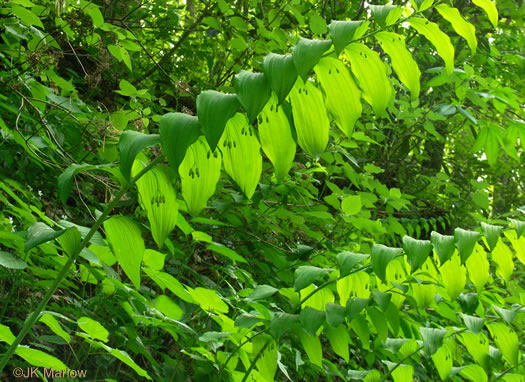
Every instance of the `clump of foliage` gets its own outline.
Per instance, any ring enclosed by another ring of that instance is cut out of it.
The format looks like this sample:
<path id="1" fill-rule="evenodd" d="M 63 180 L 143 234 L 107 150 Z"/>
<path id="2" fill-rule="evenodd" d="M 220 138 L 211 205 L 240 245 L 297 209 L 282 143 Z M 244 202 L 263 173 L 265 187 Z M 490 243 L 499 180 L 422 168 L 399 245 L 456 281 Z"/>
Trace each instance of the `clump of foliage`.
<path id="1" fill-rule="evenodd" d="M 514 81 L 523 63 L 523 8 L 511 1 L 440 2 L 417 0 L 393 5 L 327 1 L 146 2 L 124 1 L 15 0 L 2 4 L 0 92 L 0 174 L 0 294 L 3 301 L 0 317 L 1 376 L 10 379 L 15 368 L 34 366 L 45 381 L 45 370 L 87 370 L 88 379 L 181 381 L 366 380 L 419 380 L 524 381 L 525 367 L 522 357 L 525 320 L 525 227 L 523 83 Z"/>

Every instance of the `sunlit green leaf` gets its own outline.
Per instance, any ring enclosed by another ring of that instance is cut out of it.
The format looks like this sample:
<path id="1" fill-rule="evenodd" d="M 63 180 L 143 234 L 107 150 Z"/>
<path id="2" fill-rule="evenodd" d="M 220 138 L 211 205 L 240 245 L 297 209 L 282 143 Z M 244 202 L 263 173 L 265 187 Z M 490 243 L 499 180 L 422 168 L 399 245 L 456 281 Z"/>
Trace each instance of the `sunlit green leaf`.
<path id="1" fill-rule="evenodd" d="M 363 97 L 372 107 L 375 113 L 380 117 L 384 114 L 392 96 L 392 87 L 388 78 L 385 65 L 381 60 L 378 53 L 359 43 L 352 43 L 345 48 L 345 51 L 351 64 L 351 70 L 357 78 L 359 82 L 359 86 L 363 92 Z"/>
<path id="2" fill-rule="evenodd" d="M 108 342 L 108 338 L 109 334 L 108 330 L 101 324 L 99 322 L 88 317 L 80 317 L 77 321 L 78 326 L 93 339 L 100 340 L 104 342 Z"/>
<path id="3" fill-rule="evenodd" d="M 490 0 L 473 0 L 473 3 L 479 7 L 481 7 L 487 14 L 492 25 L 496 28 L 498 24 L 498 11 L 495 4 Z"/>
<path id="4" fill-rule="evenodd" d="M 451 23 L 456 33 L 466 39 L 469 46 L 473 55 L 476 53 L 477 45 L 477 41 L 475 33 L 475 27 L 464 19 L 457 8 L 452 8 L 445 4 L 440 4 L 436 6 L 436 8 L 443 18 Z"/>
<path id="5" fill-rule="evenodd" d="M 445 62 L 447 73 L 451 75 L 454 68 L 454 48 L 450 41 L 449 36 L 444 33 L 439 29 L 438 25 L 421 17 L 414 17 L 409 20 L 410 25 L 427 38 L 434 46 L 439 54 Z"/>

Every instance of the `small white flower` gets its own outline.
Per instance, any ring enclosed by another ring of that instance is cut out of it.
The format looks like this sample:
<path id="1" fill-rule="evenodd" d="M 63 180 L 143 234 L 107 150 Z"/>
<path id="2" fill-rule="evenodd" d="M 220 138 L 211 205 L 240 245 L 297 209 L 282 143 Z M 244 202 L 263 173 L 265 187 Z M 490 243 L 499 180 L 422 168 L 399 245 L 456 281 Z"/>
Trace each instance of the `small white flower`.
<path id="1" fill-rule="evenodd" d="M 40 190 L 37 191 L 39 197 L 42 197 L 43 196 L 43 192 Z"/>
<path id="2" fill-rule="evenodd" d="M 10 224 L 13 224 L 14 221 L 12 217 L 11 216 L 7 219 L 9 219 Z"/>

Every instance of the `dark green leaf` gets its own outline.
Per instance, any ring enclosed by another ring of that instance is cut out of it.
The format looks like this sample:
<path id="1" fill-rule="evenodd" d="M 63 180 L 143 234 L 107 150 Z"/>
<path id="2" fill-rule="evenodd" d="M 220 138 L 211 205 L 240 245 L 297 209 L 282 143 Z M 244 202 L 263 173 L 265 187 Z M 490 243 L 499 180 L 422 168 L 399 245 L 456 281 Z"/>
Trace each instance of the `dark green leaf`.
<path id="1" fill-rule="evenodd" d="M 344 277 L 351 273 L 353 267 L 360 262 L 368 258 L 370 255 L 365 254 L 353 253 L 348 251 L 344 251 L 339 253 L 336 258 L 339 266 L 340 272 L 340 277 Z"/>
<path id="2" fill-rule="evenodd" d="M 386 269 L 389 263 L 397 256 L 401 254 L 402 250 L 401 248 L 394 248 L 385 246 L 381 244 L 373 244 L 372 249 L 372 268 L 375 274 L 384 282 L 386 282 Z"/>
<path id="3" fill-rule="evenodd" d="M 268 285 L 258 285 L 253 292 L 249 295 L 247 299 L 253 301 L 270 297 L 275 294 L 278 290 L 278 289 Z"/>
<path id="4" fill-rule="evenodd" d="M 160 137 L 162 148 L 171 166 L 177 171 L 184 157 L 189 146 L 195 142 L 201 134 L 199 121 L 197 117 L 181 113 L 168 113 L 163 116 L 160 121 Z"/>
<path id="5" fill-rule="evenodd" d="M 462 313 L 461 314 L 467 328 L 475 334 L 478 334 L 482 329 L 486 320 L 483 318 L 473 316 Z"/>
<path id="6" fill-rule="evenodd" d="M 481 221 L 481 225 L 483 233 L 486 238 L 489 245 L 491 252 L 495 248 L 498 241 L 501 233 L 503 229 L 503 227 L 494 225 L 487 224 Z"/>
<path id="7" fill-rule="evenodd" d="M 243 70 L 234 77 L 234 85 L 238 100 L 242 106 L 246 111 L 250 125 L 254 121 L 257 116 L 262 110 L 271 97 L 271 89 L 267 79 L 264 73 L 254 73 Z"/>
<path id="8" fill-rule="evenodd" d="M 302 328 L 311 336 L 315 336 L 317 331 L 325 321 L 325 312 L 315 309 L 311 307 L 307 307 L 300 311 L 300 320 Z"/>
<path id="9" fill-rule="evenodd" d="M 392 295 L 393 294 L 389 293 L 382 292 L 376 289 L 373 289 L 371 293 L 374 300 L 379 306 L 383 312 L 386 312 L 389 306 L 391 301 Z"/>
<path id="10" fill-rule="evenodd" d="M 278 99 L 278 103 L 281 104 L 295 84 L 298 75 L 292 55 L 279 55 L 271 53 L 265 57 L 263 63 L 263 71 L 270 84 L 271 89 L 276 93 Z"/>
<path id="11" fill-rule="evenodd" d="M 368 299 L 356 298 L 349 298 L 346 305 L 347 313 L 349 320 L 352 320 L 359 315 L 360 312 L 367 306 L 369 301 Z"/>
<path id="12" fill-rule="evenodd" d="M 364 35 L 365 32 L 368 27 L 368 21 L 343 21 L 333 20 L 328 26 L 329 34 L 334 44 L 335 49 L 337 54 L 340 54 L 348 44 L 355 40 Z"/>
<path id="13" fill-rule="evenodd" d="M 316 280 L 326 274 L 333 271 L 333 269 L 327 269 L 310 266 L 301 266 L 296 269 L 295 273 L 294 290 L 298 291 L 312 284 Z"/>
<path id="14" fill-rule="evenodd" d="M 326 321 L 331 327 L 336 328 L 344 322 L 346 315 L 346 308 L 338 304 L 330 303 L 326 303 Z"/>
<path id="15" fill-rule="evenodd" d="M 332 42 L 328 40 L 313 40 L 302 38 L 300 38 L 298 42 L 292 50 L 292 58 L 298 74 L 306 81 L 315 65 L 317 64 L 323 55 L 331 46 Z"/>
<path id="16" fill-rule="evenodd" d="M 292 331 L 297 328 L 300 322 L 299 315 L 295 315 L 286 313 L 276 313 L 272 320 L 270 324 L 270 329 L 275 338 L 280 338 L 285 332 Z"/>
<path id="17" fill-rule="evenodd" d="M 481 238 L 481 234 L 474 231 L 464 230 L 460 228 L 456 228 L 454 232 L 454 236 L 456 241 L 456 246 L 458 249 L 461 259 L 462 264 L 466 263 L 465 262 L 471 254 L 477 241 Z"/>
<path id="18" fill-rule="evenodd" d="M 429 328 L 419 328 L 420 332 L 423 339 L 423 344 L 425 352 L 430 356 L 434 354 L 442 345 L 444 336 L 449 332 L 445 329 Z"/>
<path id="19" fill-rule="evenodd" d="M 431 241 L 438 256 L 440 260 L 440 264 L 444 264 L 448 260 L 450 259 L 454 252 L 455 248 L 455 238 L 452 236 L 442 235 L 434 230 L 431 234 Z"/>
<path id="20" fill-rule="evenodd" d="M 411 268 L 412 273 L 421 267 L 428 257 L 432 249 L 432 245 L 430 241 L 426 240 L 417 240 L 412 238 L 408 236 L 403 236 L 403 246 L 405 251 L 407 255 L 407 260 Z"/>
<path id="21" fill-rule="evenodd" d="M 41 244 L 55 239 L 61 235 L 66 231 L 65 229 L 57 231 L 54 230 L 44 223 L 40 222 L 36 222 L 29 227 L 27 232 L 27 236 L 24 248 L 25 251 L 28 251 L 33 248 Z"/>
<path id="22" fill-rule="evenodd" d="M 2 266 L 9 269 L 25 269 L 27 266 L 27 264 L 10 253 L 2 251 L 0 251 L 0 266 Z"/>
<path id="23" fill-rule="evenodd" d="M 132 166 L 137 154 L 147 147 L 151 147 L 160 143 L 160 136 L 157 134 L 145 134 L 135 131 L 127 130 L 122 133 L 119 143 L 119 148 L 121 153 L 120 162 L 120 171 L 126 180 L 130 180 Z"/>

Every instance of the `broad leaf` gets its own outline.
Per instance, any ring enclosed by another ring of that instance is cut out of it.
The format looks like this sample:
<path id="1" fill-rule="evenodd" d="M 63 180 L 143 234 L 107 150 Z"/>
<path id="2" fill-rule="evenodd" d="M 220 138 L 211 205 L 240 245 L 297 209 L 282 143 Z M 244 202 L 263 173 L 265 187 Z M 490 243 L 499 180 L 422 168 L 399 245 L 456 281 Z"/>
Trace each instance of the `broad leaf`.
<path id="1" fill-rule="evenodd" d="M 295 271 L 294 290 L 299 291 L 310 285 L 319 278 L 326 274 L 334 270 L 330 269 L 321 268 L 310 266 L 299 266 Z"/>
<path id="2" fill-rule="evenodd" d="M 303 83 L 302 79 L 298 78 L 296 84 L 290 93 L 291 102 L 295 127 L 297 132 L 297 138 L 299 146 L 307 153 L 311 156 L 317 159 L 324 151 L 328 143 L 330 122 L 328 118 L 321 91 L 310 81 Z"/>
<path id="3" fill-rule="evenodd" d="M 440 30 L 437 24 L 433 23 L 422 17 L 414 17 L 409 20 L 410 25 L 420 33 L 424 35 L 434 46 L 439 54 L 445 62 L 446 69 L 448 74 L 451 75 L 454 68 L 454 48 L 450 41 L 449 36 Z"/>
<path id="4" fill-rule="evenodd" d="M 483 233 L 487 240 L 487 242 L 491 251 L 495 248 L 497 243 L 498 243 L 500 235 L 503 229 L 503 227 L 494 225 L 487 224 L 481 221 L 481 225 Z"/>
<path id="5" fill-rule="evenodd" d="M 359 82 L 359 86 L 363 92 L 363 97 L 372 107 L 375 113 L 379 116 L 383 116 L 392 96 L 392 87 L 388 78 L 385 65 L 381 60 L 378 53 L 359 43 L 352 43 L 344 49 L 351 64 L 351 70 L 357 78 Z"/>
<path id="6" fill-rule="evenodd" d="M 350 338 L 347 326 L 343 324 L 335 328 L 329 326 L 324 329 L 324 332 L 329 341 L 332 348 L 334 352 L 342 358 L 348 363 L 349 361 L 349 350 Z"/>
<path id="7" fill-rule="evenodd" d="M 302 309 L 300 313 L 300 322 L 303 329 L 311 336 L 315 336 L 317 331 L 325 321 L 325 312 L 315 309 L 311 307 L 307 307 Z"/>
<path id="8" fill-rule="evenodd" d="M 445 4 L 440 4 L 436 6 L 436 8 L 443 18 L 450 22 L 456 33 L 466 39 L 469 46 L 473 55 L 476 53 L 477 45 L 477 41 L 475 33 L 475 27 L 464 19 L 461 15 L 458 9 L 450 7 Z"/>
<path id="9" fill-rule="evenodd" d="M 370 5 L 370 9 L 373 17 L 378 24 L 383 28 L 387 27 L 387 26 L 391 25 L 397 21 L 401 15 L 403 10 L 401 7 L 392 5 Z"/>
<path id="10" fill-rule="evenodd" d="M 384 282 L 386 281 L 386 269 L 389 263 L 397 256 L 401 254 L 402 250 L 401 248 L 394 248 L 385 246 L 381 244 L 373 244 L 372 249 L 372 255 L 371 260 L 372 264 L 372 268 L 377 276 Z"/>
<path id="11" fill-rule="evenodd" d="M 278 101 L 274 92 L 272 96 L 260 114 L 258 120 L 258 128 L 260 141 L 263 151 L 274 166 L 276 178 L 280 180 L 284 179 L 292 167 L 296 151 L 296 144 L 293 138 L 288 119 L 282 107 L 278 107 Z"/>
<path id="12" fill-rule="evenodd" d="M 332 303 L 328 303 L 326 306 L 326 321 L 331 327 L 335 328 L 341 325 L 345 321 L 346 313 L 346 307 L 341 305 Z"/>
<path id="13" fill-rule="evenodd" d="M 100 340 L 104 342 L 108 342 L 109 333 L 107 329 L 97 321 L 94 320 L 88 317 L 80 317 L 77 321 L 78 326 L 93 339 Z"/>
<path id="14" fill-rule="evenodd" d="M 465 266 L 461 264 L 460 258 L 457 253 L 452 256 L 450 260 L 440 265 L 439 269 L 442 279 L 444 285 L 450 300 L 455 300 L 463 290 L 465 286 L 466 280 L 466 270 Z"/>
<path id="15" fill-rule="evenodd" d="M 496 270 L 496 274 L 502 277 L 507 284 L 509 281 L 514 269 L 513 255 L 510 249 L 504 242 L 500 240 L 492 252 L 492 258 L 497 266 Z"/>
<path id="16" fill-rule="evenodd" d="M 143 150 L 144 148 L 154 146 L 160 143 L 160 136 L 156 134 L 145 134 L 135 131 L 127 130 L 122 133 L 119 141 L 120 157 L 120 171 L 126 180 L 130 180 L 131 169 L 137 154 Z"/>
<path id="17" fill-rule="evenodd" d="M 355 297 L 364 299 L 368 299 L 371 293 L 370 278 L 369 274 L 363 271 L 359 271 L 351 274 L 338 280 L 336 284 L 336 288 L 339 295 L 341 305 L 345 306 L 351 297 Z"/>
<path id="18" fill-rule="evenodd" d="M 248 297 L 247 299 L 250 300 L 254 301 L 260 299 L 264 299 L 270 297 L 276 293 L 279 290 L 269 285 L 258 285 L 254 290 Z"/>
<path id="19" fill-rule="evenodd" d="M 173 230 L 177 222 L 178 206 L 175 190 L 168 177 L 168 168 L 165 166 L 159 166 L 149 171 L 136 182 L 138 190 L 140 203 L 142 207 L 146 212 L 150 225 L 152 235 L 158 248 L 162 248 L 167 237 Z M 141 161 L 147 158 L 141 158 L 141 160 L 136 160 L 132 170 L 133 177 L 144 168 L 146 164 Z"/>
<path id="20" fill-rule="evenodd" d="M 55 239 L 62 235 L 66 230 L 64 229 L 57 231 L 54 230 L 44 223 L 40 222 L 36 222 L 29 227 L 27 232 L 27 236 L 24 248 L 26 252 L 35 247 L 41 244 Z"/>
<path id="21" fill-rule="evenodd" d="M 175 277 L 168 273 L 158 271 L 153 269 L 149 267 L 145 267 L 144 271 L 150 278 L 153 281 L 158 285 L 163 292 L 167 289 L 170 291 L 180 299 L 189 303 L 195 303 L 192 297 L 190 294 L 184 287 Z"/>
<path id="22" fill-rule="evenodd" d="M 498 11 L 496 5 L 490 0 L 473 0 L 473 3 L 484 10 L 488 16 L 490 21 L 494 27 L 495 28 L 497 27 L 498 23 Z"/>
<path id="23" fill-rule="evenodd" d="M 317 64 L 323 55 L 331 46 L 332 42 L 328 40 L 313 40 L 302 38 L 301 37 L 292 50 L 292 57 L 298 74 L 302 77 L 303 81 L 307 81 L 312 70 Z"/>
<path id="24" fill-rule="evenodd" d="M 449 332 L 445 329 L 429 328 L 420 328 L 419 330 L 422 336 L 424 349 L 427 354 L 431 356 L 442 346 L 444 336 Z"/>
<path id="25" fill-rule="evenodd" d="M 360 100 L 361 92 L 353 80 L 347 67 L 344 63 L 337 59 L 332 57 L 323 57 L 314 68 L 318 80 L 323 90 L 325 97 L 326 108 L 334 119 L 339 129 L 349 138 L 352 136 L 354 125 L 361 115 L 362 111 L 362 105 Z"/>
<path id="26" fill-rule="evenodd" d="M 260 145 L 252 127 L 249 125 L 245 114 L 237 113 L 234 117 L 229 120 L 227 124 L 222 138 L 219 144 L 219 147 L 223 155 L 223 165 L 226 172 L 237 184 L 248 199 L 251 199 L 259 182 L 262 170 L 262 157 L 260 153 Z"/>
<path id="27" fill-rule="evenodd" d="M 448 346 L 444 345 L 439 348 L 431 357 L 440 377 L 444 381 L 448 377 L 451 371 L 453 363 L 452 359 L 452 355 Z"/>
<path id="28" fill-rule="evenodd" d="M 346 251 L 343 251 L 336 256 L 340 271 L 340 277 L 344 277 L 348 275 L 352 270 L 355 265 L 370 257 L 370 255 L 355 253 L 350 252 Z"/>
<path id="29" fill-rule="evenodd" d="M 199 121 L 197 117 L 182 113 L 167 113 L 160 119 L 160 136 L 163 152 L 165 153 L 170 165 L 177 171 L 185 155 L 188 148 L 197 140 L 201 133 Z"/>
<path id="30" fill-rule="evenodd" d="M 217 145 L 222 136 L 228 120 L 235 115 L 239 108 L 240 104 L 235 94 L 226 94 L 211 90 L 201 92 L 197 98 L 197 113 L 203 134 L 204 134 L 212 152 L 214 152 Z"/>
<path id="31" fill-rule="evenodd" d="M 244 70 L 234 76 L 234 85 L 237 97 L 240 103 L 245 110 L 250 124 L 255 120 L 257 116 L 263 109 L 269 100 L 271 95 L 271 90 L 269 82 L 264 73 L 253 73 Z"/>
<path id="32" fill-rule="evenodd" d="M 488 378 L 486 373 L 484 369 L 478 365 L 471 364 L 462 369 L 459 373 L 462 376 L 474 382 L 487 382 Z"/>
<path id="33" fill-rule="evenodd" d="M 508 219 L 512 224 L 515 230 L 516 230 L 518 240 L 525 232 L 525 222 L 515 219 L 509 218 Z"/>
<path id="34" fill-rule="evenodd" d="M 201 210 L 205 208 L 208 200 L 214 193 L 221 173 L 222 156 L 219 149 L 212 153 L 206 140 L 204 137 L 200 137 L 195 143 L 190 146 L 179 168 L 179 173 L 181 180 L 181 189 L 183 198 L 187 205 L 189 212 L 195 215 L 199 214 Z"/>
<path id="35" fill-rule="evenodd" d="M 140 289 L 140 283 L 141 277 L 140 272 L 142 259 L 145 248 L 144 241 L 142 237 L 141 232 L 137 225 L 129 218 L 122 216 L 114 216 L 103 223 L 110 246 L 119 264 L 124 272 L 130 279 L 133 283 L 136 289 Z"/>
<path id="36" fill-rule="evenodd" d="M 503 355 L 512 366 L 517 366 L 519 362 L 520 356 L 520 345 L 517 334 L 513 329 L 506 325 L 501 323 L 494 323 L 486 325 L 489 330 L 491 335 L 499 349 Z"/>
<path id="37" fill-rule="evenodd" d="M 382 31 L 373 36 L 379 41 L 382 49 L 389 55 L 393 68 L 401 82 L 410 90 L 413 99 L 419 97 L 420 87 L 420 79 L 421 73 L 416 63 L 411 54 L 406 47 L 404 37 L 398 34 L 391 32 Z"/>
<path id="38" fill-rule="evenodd" d="M 458 249 L 461 259 L 461 263 L 464 264 L 471 254 L 477 242 L 481 237 L 480 233 L 473 231 L 464 230 L 460 228 L 456 228 L 454 232 L 454 236 L 456 241 L 456 246 Z"/>
<path id="39" fill-rule="evenodd" d="M 71 341 L 71 337 L 61 326 L 54 316 L 48 313 L 45 313 L 40 317 L 39 321 L 44 323 L 45 324 L 57 335 L 63 338 L 66 343 L 70 343 Z"/>
<path id="40" fill-rule="evenodd" d="M 105 165 L 100 166 L 85 164 L 72 164 L 59 176 L 58 181 L 58 191 L 60 200 L 64 203 L 67 201 L 68 197 L 71 192 L 74 178 L 75 175 L 82 171 L 105 167 Z"/>
<path id="41" fill-rule="evenodd" d="M 270 84 L 270 86 L 277 96 L 278 102 L 280 104 L 284 101 L 288 94 L 295 84 L 298 74 L 291 55 L 279 55 L 271 53 L 264 57 L 263 66 L 263 71 Z"/>
<path id="42" fill-rule="evenodd" d="M 339 55 L 349 43 L 363 36 L 366 31 L 368 27 L 368 21 L 343 21 L 333 20 L 328 26 L 329 34 L 334 44 L 335 49 L 337 54 Z"/>
<path id="43" fill-rule="evenodd" d="M 432 245 L 430 241 L 426 240 L 417 240 L 412 238 L 408 236 L 403 236 L 403 246 L 405 251 L 407 255 L 407 261 L 411 268 L 412 273 L 421 267 L 428 257 L 432 249 Z"/>
<path id="44" fill-rule="evenodd" d="M 468 329 L 469 330 L 475 334 L 479 334 L 483 327 L 486 320 L 485 318 L 482 318 L 469 315 L 461 313 L 461 317 L 462 317 L 465 324 Z"/>
<path id="45" fill-rule="evenodd" d="M 447 260 L 451 258 L 455 250 L 455 240 L 454 236 L 442 235 L 435 231 L 431 232 L 431 242 L 434 247 L 434 249 L 440 260 L 440 264 L 444 264 Z"/>
<path id="46" fill-rule="evenodd" d="M 24 345 L 18 345 L 14 353 L 22 358 L 32 366 L 41 367 L 49 369 L 60 370 L 70 370 L 62 361 L 57 358 L 42 351 L 35 349 L 30 348 Z"/>
<path id="47" fill-rule="evenodd" d="M 28 265 L 23 261 L 10 253 L 2 251 L 0 251 L 0 266 L 2 266 L 9 269 L 25 269 Z"/>
<path id="48" fill-rule="evenodd" d="M 477 335 L 471 332 L 462 332 L 458 338 L 460 338 L 468 352 L 477 363 L 486 368 L 488 365 L 490 360 L 489 357 L 489 342 L 487 338 L 483 332 L 479 332 Z"/>
<path id="49" fill-rule="evenodd" d="M 81 235 L 79 231 L 76 227 L 71 227 L 66 229 L 64 233 L 60 236 L 57 239 L 64 250 L 69 256 L 73 256 L 80 248 L 81 240 Z"/>
<path id="50" fill-rule="evenodd" d="M 201 287 L 198 287 L 190 291 L 190 293 L 194 301 L 199 304 L 204 311 L 209 312 L 228 313 L 229 309 L 227 304 L 220 298 L 215 290 L 206 289 Z"/>
<path id="51" fill-rule="evenodd" d="M 300 318 L 299 315 L 296 315 L 285 313 L 278 312 L 280 313 L 275 314 L 270 324 L 270 329 L 275 338 L 279 338 L 281 336 L 285 333 L 293 330 L 297 328 L 300 322 Z"/>
<path id="52" fill-rule="evenodd" d="M 320 341 L 317 336 L 311 336 L 301 331 L 300 336 L 300 340 L 303 347 L 306 352 L 311 363 L 316 365 L 322 369 L 322 349 Z"/>

